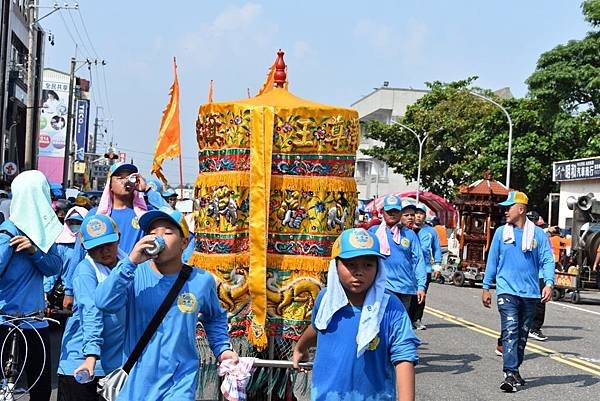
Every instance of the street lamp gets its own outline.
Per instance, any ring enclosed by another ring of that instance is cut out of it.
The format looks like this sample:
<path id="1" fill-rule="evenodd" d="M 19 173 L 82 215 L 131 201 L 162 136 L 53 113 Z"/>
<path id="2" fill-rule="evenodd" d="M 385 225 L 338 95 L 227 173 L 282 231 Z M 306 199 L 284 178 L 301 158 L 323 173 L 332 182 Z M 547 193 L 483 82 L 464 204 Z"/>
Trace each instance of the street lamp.
<path id="1" fill-rule="evenodd" d="M 417 181 L 416 202 L 419 203 L 420 186 L 421 166 L 422 154 L 423 146 L 429 134 L 428 132 L 423 132 L 422 136 L 420 135 L 412 129 L 396 121 L 394 123 L 398 125 L 412 133 L 417 139 L 419 146 L 418 166 Z M 440 128 L 438 131 L 442 129 Z"/>
<path id="2" fill-rule="evenodd" d="M 510 116 L 507 110 L 502 106 L 498 103 L 492 99 L 478 93 L 472 91 L 468 91 L 468 93 L 489 102 L 493 104 L 502 110 L 506 116 L 508 120 L 509 126 L 508 151 L 507 158 L 506 185 L 507 189 L 510 189 L 511 159 L 512 153 L 512 136 L 513 124 Z"/>

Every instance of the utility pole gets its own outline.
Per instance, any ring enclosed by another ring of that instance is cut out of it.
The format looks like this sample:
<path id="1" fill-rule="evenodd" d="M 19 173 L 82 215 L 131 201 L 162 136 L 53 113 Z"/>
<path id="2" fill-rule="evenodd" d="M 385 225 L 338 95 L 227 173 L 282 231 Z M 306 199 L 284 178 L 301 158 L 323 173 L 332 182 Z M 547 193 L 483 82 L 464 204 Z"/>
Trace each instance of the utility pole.
<path id="1" fill-rule="evenodd" d="M 65 155 L 63 167 L 63 188 L 67 189 L 70 181 L 71 181 L 70 172 L 72 171 L 71 154 L 71 135 L 72 125 L 73 103 L 75 80 L 76 59 L 73 57 L 71 58 L 70 79 L 69 88 L 68 107 L 66 127 L 65 150 Z"/>
<path id="2" fill-rule="evenodd" d="M 34 103 L 35 93 L 34 85 L 35 81 L 36 52 L 34 48 L 35 46 L 35 26 L 37 14 L 36 0 L 29 0 L 27 6 L 28 38 L 27 82 L 26 115 L 25 144 L 24 169 L 29 170 L 34 167 L 33 156 L 33 146 L 37 141 L 37 133 L 38 127 L 36 127 Z"/>

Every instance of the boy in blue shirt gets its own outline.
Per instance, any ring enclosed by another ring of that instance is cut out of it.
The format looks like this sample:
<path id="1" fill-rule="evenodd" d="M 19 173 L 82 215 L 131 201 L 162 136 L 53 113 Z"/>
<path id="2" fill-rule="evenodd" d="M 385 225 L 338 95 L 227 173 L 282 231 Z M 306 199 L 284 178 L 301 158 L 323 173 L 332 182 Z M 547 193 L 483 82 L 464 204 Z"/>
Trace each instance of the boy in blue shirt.
<path id="1" fill-rule="evenodd" d="M 317 346 L 313 368 L 311 398 L 315 401 L 335 401 L 350 400 L 355 401 L 378 400 L 414 400 L 414 366 L 418 361 L 417 348 L 421 342 L 414 335 L 409 316 L 398 298 L 385 290 L 386 278 L 383 255 L 379 251 L 379 242 L 375 236 L 362 228 L 344 230 L 333 246 L 331 263 L 328 274 L 327 287 L 320 292 L 312 312 L 312 323 L 304 332 L 294 348 L 293 359 L 294 366 L 298 368 L 299 361 L 307 359 L 309 347 Z"/>
<path id="2" fill-rule="evenodd" d="M 220 305 L 214 279 L 209 272 L 199 269 L 194 269 L 176 299 L 150 341 L 133 367 L 117 399 L 130 401 L 145 400 L 159 400 L 194 401 L 197 384 L 199 361 L 196 345 L 196 327 L 199 320 L 203 324 L 211 349 L 220 362 L 227 359 L 238 360 L 237 354 L 231 350 L 228 334 L 227 313 Z M 96 293 L 96 304 L 100 310 L 110 313 L 125 309 L 126 316 L 124 350 L 126 357 L 130 354 L 176 280 L 182 266 L 181 256 L 189 241 L 189 230 L 181 212 L 166 207 L 147 212 L 139 220 L 140 227 L 146 235 L 137 242 L 127 259 L 121 260 L 106 279 L 98 287 Z M 153 247 L 156 236 L 163 237 L 165 248 L 157 255 L 151 257 L 145 251 Z"/>
<path id="3" fill-rule="evenodd" d="M 394 293 L 402 302 L 413 322 L 416 313 L 417 305 L 423 302 L 426 296 L 425 290 L 426 282 L 426 269 L 421 248 L 418 237 L 412 230 L 415 213 L 415 206 L 395 195 L 389 195 L 384 198 L 383 220 L 379 225 L 369 228 L 369 232 L 373 233 L 378 239 L 381 248 L 380 252 L 387 257 L 385 263 L 387 282 L 387 289 Z"/>
<path id="4" fill-rule="evenodd" d="M 526 385 L 518 369 L 522 363 L 530 327 L 535 313 L 536 305 L 540 298 L 539 277 L 541 271 L 545 285 L 541 293 L 541 302 L 546 303 L 551 297 L 554 280 L 554 260 L 547 236 L 541 228 L 537 227 L 526 218 L 528 198 L 523 192 L 514 191 L 509 193 L 507 200 L 498 204 L 505 207 L 506 224 L 496 230 L 489 251 L 483 285 L 482 302 L 485 307 L 490 308 L 492 299 L 489 289 L 493 281 L 496 281 L 497 304 L 501 319 L 501 330 L 504 379 L 499 387 L 506 392 L 518 391 L 516 387 Z"/>
<path id="5" fill-rule="evenodd" d="M 123 359 L 123 339 L 125 316 L 125 310 L 120 310 L 113 314 L 101 312 L 95 305 L 95 292 L 98 284 L 106 279 L 119 260 L 128 256 L 118 249 L 119 231 L 115 221 L 103 214 L 86 217 L 81 226 L 80 236 L 83 246 L 87 251 L 87 255 L 79 264 L 73 277 L 74 302 L 73 307 L 73 315 L 67 322 L 62 342 L 58 371 L 58 399 L 62 401 L 96 401 L 100 400 L 97 390 L 98 380 L 121 366 Z M 93 380 L 88 383 L 78 383 L 73 376 L 86 369 Z"/>

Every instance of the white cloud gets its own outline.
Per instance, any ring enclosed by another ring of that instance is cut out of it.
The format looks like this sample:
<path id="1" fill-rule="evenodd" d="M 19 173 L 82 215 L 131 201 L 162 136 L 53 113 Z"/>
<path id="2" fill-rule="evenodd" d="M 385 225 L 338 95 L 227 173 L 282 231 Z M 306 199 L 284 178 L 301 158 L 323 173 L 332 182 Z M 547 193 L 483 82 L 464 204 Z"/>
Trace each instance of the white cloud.
<path id="1" fill-rule="evenodd" d="M 198 68 L 214 68 L 217 64 L 235 61 L 244 62 L 266 50 L 272 51 L 275 46 L 273 45 L 279 25 L 265 19 L 262 6 L 254 3 L 248 3 L 238 7 L 229 6 L 209 23 L 201 25 L 197 31 L 190 32 L 180 39 L 178 46 L 181 54 L 187 54 Z"/>

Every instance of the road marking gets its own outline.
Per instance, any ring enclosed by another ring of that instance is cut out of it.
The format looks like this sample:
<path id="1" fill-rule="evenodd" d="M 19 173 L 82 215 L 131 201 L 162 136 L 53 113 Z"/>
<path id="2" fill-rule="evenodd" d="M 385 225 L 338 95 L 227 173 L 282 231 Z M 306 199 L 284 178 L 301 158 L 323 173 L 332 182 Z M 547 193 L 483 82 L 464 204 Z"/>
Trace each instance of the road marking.
<path id="1" fill-rule="evenodd" d="M 585 360 L 580 359 L 576 357 L 564 355 L 551 349 L 528 342 L 526 349 L 531 352 L 548 357 L 556 361 L 600 377 L 600 365 L 595 364 Z M 429 314 L 487 336 L 497 339 L 501 334 L 497 331 L 492 329 L 433 308 L 426 306 L 424 311 Z"/>
<path id="2" fill-rule="evenodd" d="M 600 316 L 600 312 L 593 311 L 567 304 L 559 302 L 551 301 L 549 303 L 559 306 L 573 309 L 589 313 L 593 314 L 598 315 Z"/>

